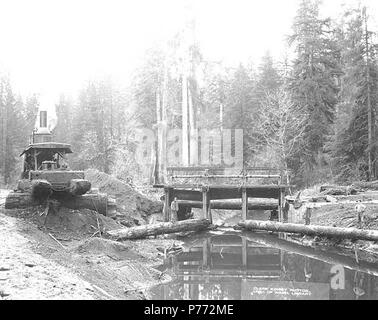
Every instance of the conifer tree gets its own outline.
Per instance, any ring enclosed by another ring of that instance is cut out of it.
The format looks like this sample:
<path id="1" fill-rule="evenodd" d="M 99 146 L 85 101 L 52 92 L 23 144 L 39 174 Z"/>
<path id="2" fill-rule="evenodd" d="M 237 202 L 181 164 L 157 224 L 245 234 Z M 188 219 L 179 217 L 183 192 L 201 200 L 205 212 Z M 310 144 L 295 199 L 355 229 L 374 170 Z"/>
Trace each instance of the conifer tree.
<path id="1" fill-rule="evenodd" d="M 304 152 L 298 153 L 294 167 L 305 176 L 309 174 L 314 166 L 319 162 L 319 155 L 322 155 L 324 146 L 332 132 L 332 127 L 335 117 L 335 107 L 337 103 L 337 95 L 339 89 L 335 80 L 341 73 L 339 65 L 339 51 L 333 35 L 333 28 L 329 19 L 321 19 L 319 16 L 319 9 L 320 1 L 314 0 L 302 0 L 295 18 L 293 28 L 294 33 L 290 38 L 290 43 L 295 46 L 296 58 L 294 62 L 292 71 L 288 82 L 293 102 L 303 110 L 303 113 L 308 115 L 305 132 L 302 143 L 305 148 Z"/>

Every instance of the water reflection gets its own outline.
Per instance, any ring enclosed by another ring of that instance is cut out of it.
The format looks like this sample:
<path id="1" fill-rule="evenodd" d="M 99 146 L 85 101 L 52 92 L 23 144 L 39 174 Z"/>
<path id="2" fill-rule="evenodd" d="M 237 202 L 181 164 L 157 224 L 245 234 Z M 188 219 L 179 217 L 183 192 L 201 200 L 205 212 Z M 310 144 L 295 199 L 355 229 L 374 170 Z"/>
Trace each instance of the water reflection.
<path id="1" fill-rule="evenodd" d="M 378 299 L 378 267 L 371 263 L 362 263 L 358 264 L 351 258 L 338 254 L 325 252 L 296 245 L 269 235 L 248 235 L 227 234 L 209 236 L 199 239 L 181 254 L 167 259 L 161 269 L 172 272 L 175 278 L 172 282 L 155 287 L 150 292 L 152 299 L 177 299 L 192 300 L 203 299 L 207 300 L 250 299 L 323 299 Z"/>

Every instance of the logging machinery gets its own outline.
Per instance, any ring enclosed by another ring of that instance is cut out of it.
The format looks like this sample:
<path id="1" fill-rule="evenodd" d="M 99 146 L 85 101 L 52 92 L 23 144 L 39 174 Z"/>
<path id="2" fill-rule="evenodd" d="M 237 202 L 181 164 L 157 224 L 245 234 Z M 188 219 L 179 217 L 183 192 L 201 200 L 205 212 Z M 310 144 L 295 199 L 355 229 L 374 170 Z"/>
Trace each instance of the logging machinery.
<path id="1" fill-rule="evenodd" d="M 91 183 L 85 179 L 84 171 L 78 171 L 70 170 L 67 160 L 67 154 L 71 154 L 72 150 L 70 145 L 65 143 L 52 142 L 52 135 L 46 124 L 46 111 L 41 111 L 39 118 L 41 119 L 39 127 L 33 131 L 29 144 L 23 151 L 20 156 L 23 156 L 23 167 L 20 179 L 15 190 L 7 195 L 5 206 L 7 208 L 25 207 L 46 202 L 50 198 L 60 201 L 63 205 L 74 208 L 86 208 L 98 210 L 105 214 L 107 213 L 108 200 L 107 196 L 102 194 L 94 194 L 91 190 Z"/>
<path id="2" fill-rule="evenodd" d="M 23 166 L 23 171 L 21 175 L 21 180 L 19 180 L 17 189 L 21 191 L 26 191 L 30 189 L 34 197 L 45 197 L 49 196 L 53 193 L 69 193 L 74 196 L 83 195 L 91 189 L 91 185 L 89 181 L 85 180 L 83 171 L 74 171 L 69 169 L 66 158 L 67 154 L 72 153 L 71 146 L 68 144 L 52 142 L 31 143 L 20 155 L 24 157 Z"/>

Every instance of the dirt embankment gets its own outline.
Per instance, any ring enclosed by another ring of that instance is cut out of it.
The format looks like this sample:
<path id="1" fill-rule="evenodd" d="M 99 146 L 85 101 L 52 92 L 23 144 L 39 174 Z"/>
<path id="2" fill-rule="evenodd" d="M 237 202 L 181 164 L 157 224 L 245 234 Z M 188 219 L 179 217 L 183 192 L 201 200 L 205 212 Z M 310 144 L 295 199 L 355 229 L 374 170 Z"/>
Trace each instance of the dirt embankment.
<path id="1" fill-rule="evenodd" d="M 0 251 L 0 299 L 96 299 L 96 293 L 90 284 L 54 261 L 49 260 L 35 252 L 29 240 L 19 232 L 19 225 L 17 219 L 0 214 L 0 240 L 1 244 Z"/>
<path id="2" fill-rule="evenodd" d="M 5 210 L 3 205 L 0 209 L 0 240 L 2 244 L 0 248 L 0 292 L 3 299 L 145 299 L 145 288 L 170 280 L 169 276 L 163 274 L 154 267 L 162 263 L 164 248 L 180 242 L 168 239 L 155 239 L 135 241 L 128 241 L 121 243 L 102 238 L 98 230 L 108 230 L 123 227 L 112 219 L 99 215 L 89 210 L 71 210 L 62 208 L 45 216 L 43 206 L 27 210 Z"/>
<path id="3" fill-rule="evenodd" d="M 350 228 L 350 227 L 367 229 L 378 230 L 378 190 L 361 190 L 357 191 L 352 195 L 335 195 L 326 198 L 328 201 L 321 201 L 324 194 L 320 192 L 319 188 L 313 188 L 310 190 L 305 190 L 302 194 L 302 204 L 296 209 L 290 204 L 289 217 L 289 222 L 298 223 L 304 223 L 305 212 L 309 207 L 311 214 L 310 223 L 316 225 Z M 307 236 L 302 238 L 305 243 L 315 245 L 337 246 L 343 248 L 355 250 L 357 248 L 368 260 L 372 259 L 376 261 L 378 257 L 378 244 L 367 241 L 356 241 L 344 240 L 316 237 L 315 238 Z M 364 223 L 360 227 L 358 223 L 358 214 L 356 210 L 357 202 L 365 206 L 363 214 L 364 218 Z"/>
<path id="4" fill-rule="evenodd" d="M 116 200 L 117 204 L 117 217 L 122 224 L 128 227 L 136 225 L 142 225 L 148 223 L 149 217 L 153 215 L 161 215 L 163 207 L 163 203 L 158 199 L 159 195 L 155 197 L 147 196 L 132 186 L 127 183 L 109 175 L 94 169 L 85 170 L 85 176 L 91 183 L 93 188 L 97 188 L 101 193 L 105 193 Z"/>
<path id="5" fill-rule="evenodd" d="M 146 299 L 146 288 L 170 280 L 169 276 L 154 268 L 162 263 L 165 249 L 181 243 L 164 237 L 135 241 L 116 242 L 102 237 L 103 231 L 122 228 L 126 225 L 146 224 L 151 213 L 161 215 L 162 202 L 151 200 L 125 183 L 107 175 L 91 169 L 85 173 L 94 187 L 116 199 L 119 207 L 116 217 L 107 217 L 90 210 L 74 210 L 52 205 L 46 213 L 46 207 L 42 206 L 19 210 L 4 210 L 4 202 L 6 191 L 0 193 L 0 255 L 0 299 Z"/>

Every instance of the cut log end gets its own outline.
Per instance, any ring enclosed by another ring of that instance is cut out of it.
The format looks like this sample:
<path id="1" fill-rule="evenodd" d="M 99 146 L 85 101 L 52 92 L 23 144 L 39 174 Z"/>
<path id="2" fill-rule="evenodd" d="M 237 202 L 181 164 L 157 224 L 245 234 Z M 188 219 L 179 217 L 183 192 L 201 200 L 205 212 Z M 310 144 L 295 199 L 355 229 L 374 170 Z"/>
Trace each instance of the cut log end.
<path id="1" fill-rule="evenodd" d="M 70 182 L 69 189 L 69 193 L 74 196 L 77 196 L 86 194 L 91 188 L 91 184 L 88 180 L 80 179 L 72 179 Z"/>
<path id="2" fill-rule="evenodd" d="M 31 186 L 31 193 L 32 197 L 36 200 L 43 200 L 48 198 L 52 193 L 52 187 L 51 183 L 46 180 L 33 180 Z"/>

